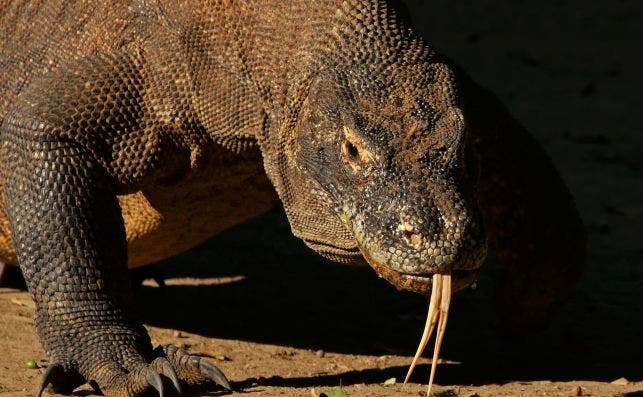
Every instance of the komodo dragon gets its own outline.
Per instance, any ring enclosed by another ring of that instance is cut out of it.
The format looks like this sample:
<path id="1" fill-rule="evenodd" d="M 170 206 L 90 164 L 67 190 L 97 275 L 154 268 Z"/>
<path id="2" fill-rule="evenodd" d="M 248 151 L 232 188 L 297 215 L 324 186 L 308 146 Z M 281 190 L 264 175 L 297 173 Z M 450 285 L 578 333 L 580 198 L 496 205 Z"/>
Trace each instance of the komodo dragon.
<path id="1" fill-rule="evenodd" d="M 156 262 L 194 246 L 212 235 L 269 209 L 281 200 L 294 234 L 320 254 L 342 263 L 367 261 L 377 273 L 398 287 L 429 295 L 432 274 L 451 274 L 455 291 L 473 283 L 488 248 L 507 269 L 497 298 L 506 323 L 528 326 L 545 318 L 571 291 L 584 263 L 584 230 L 569 192 L 542 148 L 490 93 L 474 83 L 450 61 L 437 53 L 410 27 L 395 1 L 355 0 L 286 1 L 282 0 L 75 0 L 0 0 L 0 110 L 2 203 L 0 217 L 0 260 L 11 265 L 19 263 L 36 304 L 35 327 L 51 363 L 41 385 L 66 394 L 85 381 L 108 395 L 138 396 L 151 387 L 162 389 L 161 376 L 194 384 L 210 378 L 227 387 L 229 383 L 217 368 L 172 346 L 153 347 L 143 326 L 128 313 L 129 285 L 126 269 Z"/>

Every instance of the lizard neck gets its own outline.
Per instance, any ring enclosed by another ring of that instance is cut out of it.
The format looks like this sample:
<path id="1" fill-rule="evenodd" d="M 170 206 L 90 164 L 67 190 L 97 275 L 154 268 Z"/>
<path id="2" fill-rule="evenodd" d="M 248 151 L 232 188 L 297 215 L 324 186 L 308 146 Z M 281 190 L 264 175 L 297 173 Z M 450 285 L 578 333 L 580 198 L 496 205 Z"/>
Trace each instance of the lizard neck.
<path id="1" fill-rule="evenodd" d="M 183 31 L 187 41 L 200 51 L 199 57 L 207 56 L 215 58 L 224 68 L 236 74 L 256 90 L 266 104 L 267 110 L 286 105 L 287 98 L 293 91 L 293 86 L 304 84 L 312 75 L 327 69 L 351 68 L 355 65 L 374 64 L 382 69 L 398 61 L 406 47 L 412 46 L 425 53 L 426 47 L 410 28 L 400 21 L 399 13 L 391 1 L 379 0 L 320 0 L 313 3 L 276 0 L 249 0 L 245 1 L 225 0 L 183 2 L 172 0 L 155 0 L 170 25 Z"/>

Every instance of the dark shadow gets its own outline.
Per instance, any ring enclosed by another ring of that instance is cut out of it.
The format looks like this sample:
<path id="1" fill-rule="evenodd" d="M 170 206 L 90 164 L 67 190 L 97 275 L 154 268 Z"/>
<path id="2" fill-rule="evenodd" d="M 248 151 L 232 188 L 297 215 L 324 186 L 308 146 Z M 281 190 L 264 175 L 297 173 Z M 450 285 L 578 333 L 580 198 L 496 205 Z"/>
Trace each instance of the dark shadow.
<path id="1" fill-rule="evenodd" d="M 7 265 L 0 263 L 0 287 L 20 289 L 21 290 L 25 290 L 27 289 L 25 280 L 21 272 L 19 267 Z"/>
<path id="2" fill-rule="evenodd" d="M 207 280 L 227 277 L 232 281 L 219 285 L 168 285 L 163 288 L 144 286 L 137 291 L 137 305 L 144 321 L 154 326 L 182 330 L 216 338 L 235 339 L 308 349 L 354 354 L 395 354 L 413 356 L 424 321 L 427 305 L 426 298 L 398 291 L 376 276 L 369 267 L 351 267 L 333 264 L 322 259 L 290 235 L 289 228 L 280 210 L 275 211 L 223 234 L 192 251 L 156 267 L 156 272 L 168 278 L 191 277 Z M 455 297 L 446 340 L 443 349 L 444 357 L 462 364 L 440 366 L 440 382 L 463 384 L 482 384 L 545 379 L 556 381 L 587 380 L 610 381 L 623 376 L 635 382 L 643 376 L 638 363 L 643 362 L 643 350 L 635 333 L 622 332 L 633 325 L 614 323 L 611 310 L 595 307 L 582 296 L 577 296 L 557 314 L 548 330 L 521 335 L 506 334 L 493 315 L 492 292 L 499 268 L 492 262 L 487 264 L 475 290 L 466 290 Z M 380 382 L 392 376 L 403 377 L 406 367 L 382 369 L 340 375 L 345 385 L 358 378 L 360 382 Z M 338 375 L 283 380 L 276 378 L 266 382 L 300 383 L 304 385 L 337 384 Z"/>
<path id="3" fill-rule="evenodd" d="M 405 376 L 408 367 L 398 366 L 380 369 L 370 369 L 359 371 L 350 371 L 338 374 L 330 374 L 318 375 L 307 377 L 296 377 L 284 378 L 279 376 L 251 378 L 234 383 L 236 388 L 243 389 L 259 386 L 282 387 L 302 388 L 319 387 L 334 387 L 340 384 L 347 386 L 358 384 L 381 384 L 387 379 L 392 377 L 401 378 Z M 417 366 L 418 370 L 423 370 L 422 366 Z"/>
<path id="4" fill-rule="evenodd" d="M 250 378 L 235 383 L 235 389 L 244 389 L 259 386 L 303 388 L 318 387 L 333 387 L 339 384 L 347 386 L 358 384 L 381 384 L 389 378 L 404 379 L 408 366 L 393 366 L 379 369 L 369 369 L 358 371 L 349 371 L 337 374 L 325 374 L 306 377 L 298 377 L 284 378 L 279 376 Z M 469 369 L 461 365 L 440 365 L 440 380 L 445 384 L 465 384 L 473 386 L 479 386 L 494 382 L 489 380 L 486 373 L 482 373 L 478 376 L 471 376 Z M 416 369 L 418 374 L 410 379 L 409 383 L 426 384 L 426 375 L 430 369 L 430 365 L 418 365 Z M 643 396 L 643 392 L 632 392 L 622 395 L 626 397 L 634 397 Z"/>
<path id="5" fill-rule="evenodd" d="M 96 392 L 92 390 L 77 390 L 72 393 L 72 396 L 82 397 L 93 396 L 91 395 L 96 395 Z"/>

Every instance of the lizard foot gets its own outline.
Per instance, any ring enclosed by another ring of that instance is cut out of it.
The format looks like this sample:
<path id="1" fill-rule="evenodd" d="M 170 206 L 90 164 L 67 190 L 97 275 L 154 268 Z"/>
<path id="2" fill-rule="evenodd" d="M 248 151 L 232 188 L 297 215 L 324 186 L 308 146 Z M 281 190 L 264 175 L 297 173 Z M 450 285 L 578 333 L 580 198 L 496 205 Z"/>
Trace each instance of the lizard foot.
<path id="1" fill-rule="evenodd" d="M 231 390 L 229 382 L 225 375 L 215 366 L 197 356 L 192 355 L 172 345 L 162 345 L 153 351 L 157 357 L 147 364 L 141 363 L 127 373 L 118 363 L 107 363 L 102 366 L 100 377 L 103 381 L 101 387 L 95 380 L 89 380 L 89 383 L 97 393 L 104 394 L 108 396 L 129 397 L 137 397 L 142 395 L 151 388 L 155 389 L 161 397 L 165 397 L 165 390 L 162 376 L 168 379 L 180 395 L 182 391 L 180 380 L 191 386 L 199 385 L 211 381 L 215 382 L 226 389 Z M 69 394 L 77 387 L 84 383 L 84 379 L 75 369 L 69 369 L 63 364 L 56 363 L 48 366 L 44 374 L 37 396 L 41 397 L 44 390 L 48 388 L 54 393 Z"/>

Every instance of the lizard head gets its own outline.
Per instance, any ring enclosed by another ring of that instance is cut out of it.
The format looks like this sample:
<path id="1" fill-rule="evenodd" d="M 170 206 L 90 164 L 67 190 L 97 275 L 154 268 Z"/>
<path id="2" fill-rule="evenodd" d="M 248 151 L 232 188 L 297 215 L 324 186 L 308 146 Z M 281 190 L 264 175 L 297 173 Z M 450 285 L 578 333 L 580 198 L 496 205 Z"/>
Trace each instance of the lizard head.
<path id="1" fill-rule="evenodd" d="M 286 161 L 289 165 L 288 189 L 282 189 L 282 198 L 294 233 L 320 254 L 339 262 L 353 262 L 365 259 L 379 274 L 399 288 L 422 293 L 430 292 L 432 275 L 438 273 L 452 274 L 454 290 L 464 288 L 474 281 L 486 253 L 486 241 L 474 194 L 476 178 L 475 160 L 468 141 L 466 120 L 458 104 L 453 72 L 445 63 L 433 62 L 400 73 L 376 72 L 364 67 L 321 73 L 313 81 L 286 143 Z"/>

